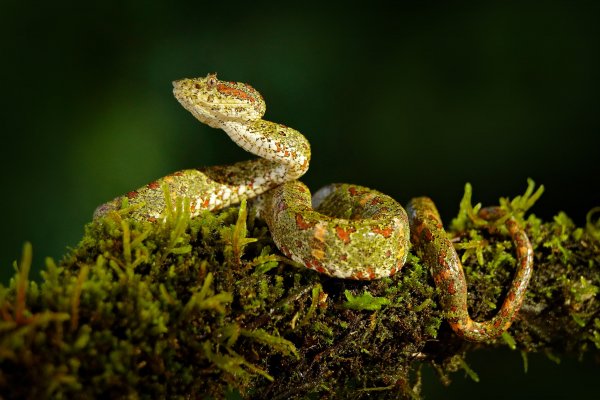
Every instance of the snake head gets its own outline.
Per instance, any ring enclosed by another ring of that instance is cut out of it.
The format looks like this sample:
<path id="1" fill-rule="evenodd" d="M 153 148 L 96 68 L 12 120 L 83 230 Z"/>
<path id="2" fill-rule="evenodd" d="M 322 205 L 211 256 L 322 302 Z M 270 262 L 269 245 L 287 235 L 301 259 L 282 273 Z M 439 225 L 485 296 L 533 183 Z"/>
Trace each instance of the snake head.
<path id="1" fill-rule="evenodd" d="M 173 81 L 173 93 L 182 106 L 193 114 L 198 120 L 215 128 L 220 128 L 224 122 L 250 121 L 261 119 L 266 110 L 266 105 L 260 93 L 249 85 L 243 83 L 222 81 L 218 79 L 215 73 L 202 78 L 186 78 Z"/>

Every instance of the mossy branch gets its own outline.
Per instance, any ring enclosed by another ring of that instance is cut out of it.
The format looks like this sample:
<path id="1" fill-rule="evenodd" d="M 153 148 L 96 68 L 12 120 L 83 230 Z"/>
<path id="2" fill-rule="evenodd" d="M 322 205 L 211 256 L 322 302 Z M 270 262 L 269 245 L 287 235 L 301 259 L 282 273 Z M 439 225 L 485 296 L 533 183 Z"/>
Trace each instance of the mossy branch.
<path id="1" fill-rule="evenodd" d="M 391 398 L 419 396 L 421 364 L 432 364 L 446 384 L 452 372 L 460 370 L 477 380 L 477 373 L 469 368 L 465 357 L 471 350 L 485 346 L 505 346 L 522 352 L 525 364 L 529 353 L 542 352 L 553 358 L 566 354 L 599 356 L 600 343 L 600 222 L 597 218 L 600 207 L 589 212 L 585 227 L 577 227 L 563 212 L 547 223 L 525 212 L 541 194 L 531 181 L 525 194 L 514 199 L 501 199 L 500 205 L 523 222 L 534 247 L 535 272 L 517 321 L 500 339 L 484 344 L 473 344 L 460 339 L 449 329 L 438 303 L 439 297 L 428 271 L 413 254 L 401 272 L 394 277 L 368 282 L 332 279 L 295 265 L 276 251 L 265 225 L 247 212 L 246 205 L 191 219 L 185 201 L 170 205 L 165 222 L 152 224 L 127 220 L 127 207 L 87 226 L 83 240 L 58 265 L 48 259 L 39 284 L 28 279 L 32 246 L 26 245 L 14 278 L 7 287 L 0 287 L 0 393 L 11 398 L 98 398 L 104 396 L 164 398 L 223 398 L 236 390 L 245 398 L 283 399 L 306 396 L 340 398 Z M 450 234 L 457 239 L 469 284 L 470 315 L 479 320 L 493 316 L 511 280 L 515 261 L 510 240 L 487 232 L 475 215 L 480 206 L 471 206 L 471 188 L 467 187 L 458 217 L 452 222 Z"/>

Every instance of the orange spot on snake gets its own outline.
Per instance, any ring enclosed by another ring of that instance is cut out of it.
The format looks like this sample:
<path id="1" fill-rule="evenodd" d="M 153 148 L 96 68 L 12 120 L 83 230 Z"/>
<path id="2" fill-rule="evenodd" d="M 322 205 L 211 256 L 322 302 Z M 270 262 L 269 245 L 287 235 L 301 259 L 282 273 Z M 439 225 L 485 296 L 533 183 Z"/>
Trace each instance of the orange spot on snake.
<path id="1" fill-rule="evenodd" d="M 447 294 L 448 292 L 451 296 L 452 295 L 456 294 L 456 291 L 455 286 L 453 281 L 450 281 L 447 286 Z"/>
<path id="2" fill-rule="evenodd" d="M 422 231 L 425 238 L 425 240 L 429 241 L 433 240 L 433 234 L 429 228 L 424 227 Z"/>
<path id="3" fill-rule="evenodd" d="M 375 197 L 375 195 L 371 193 L 366 193 L 364 197 L 361 200 L 360 198 L 359 204 L 362 206 L 364 206 L 369 202 Z"/>
<path id="4" fill-rule="evenodd" d="M 371 228 L 372 232 L 379 234 L 385 237 L 385 238 L 389 238 L 392 234 L 393 233 L 393 229 L 390 227 L 382 228 L 376 227 Z"/>
<path id="5" fill-rule="evenodd" d="M 297 227 L 301 230 L 306 230 L 312 228 L 314 225 L 314 223 L 311 223 L 307 222 L 301 214 L 297 213 L 295 218 Z"/>
<path id="6" fill-rule="evenodd" d="M 514 302 L 515 298 L 516 297 L 514 292 L 510 292 L 507 296 L 507 297 L 510 302 Z"/>
<path id="7" fill-rule="evenodd" d="M 242 90 L 223 84 L 218 84 L 217 86 L 217 90 L 221 93 L 227 95 L 243 100 L 247 100 L 253 103 L 255 102 L 255 98 Z"/>
<path id="8" fill-rule="evenodd" d="M 369 279 L 372 280 L 373 280 L 377 277 L 376 276 L 375 272 L 372 267 L 368 267 L 366 271 Z"/>
<path id="9" fill-rule="evenodd" d="M 285 256 L 289 258 L 291 258 L 291 253 L 286 245 L 282 245 L 281 244 L 280 249 Z"/>
<path id="10" fill-rule="evenodd" d="M 347 230 L 340 226 L 336 226 L 335 229 L 338 237 L 346 244 L 347 244 L 351 241 L 350 234 L 356 232 L 356 228 L 352 227 L 348 227 Z"/>
<path id="11" fill-rule="evenodd" d="M 368 267 L 364 270 L 358 271 L 351 275 L 351 278 L 357 280 L 373 280 L 377 277 L 372 267 Z"/>
<path id="12" fill-rule="evenodd" d="M 371 201 L 371 205 L 375 205 L 383 203 L 382 202 L 382 200 L 378 197 L 374 197 Z"/>
<path id="13" fill-rule="evenodd" d="M 321 263 L 317 260 L 311 259 L 303 259 L 304 263 L 307 267 L 316 271 L 320 273 L 327 274 L 327 272 L 323 267 Z"/>
<path id="14" fill-rule="evenodd" d="M 363 272 L 361 271 L 357 271 L 351 275 L 351 278 L 357 280 L 361 280 L 365 279 L 365 276 Z"/>
<path id="15" fill-rule="evenodd" d="M 160 185 L 159 184 L 157 181 L 154 181 L 150 183 L 146 186 L 150 189 L 155 190 L 153 189 L 158 189 Z"/>

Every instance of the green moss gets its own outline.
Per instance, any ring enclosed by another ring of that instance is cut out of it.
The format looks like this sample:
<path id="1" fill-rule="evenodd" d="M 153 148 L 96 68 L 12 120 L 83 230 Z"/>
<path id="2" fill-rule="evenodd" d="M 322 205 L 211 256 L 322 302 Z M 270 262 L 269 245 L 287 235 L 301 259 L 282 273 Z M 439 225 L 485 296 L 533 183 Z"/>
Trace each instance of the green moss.
<path id="1" fill-rule="evenodd" d="M 366 310 L 373 311 L 380 310 L 382 306 L 390 304 L 390 300 L 384 297 L 375 297 L 371 295 L 368 291 L 366 291 L 359 295 L 355 296 L 347 289 L 344 293 L 347 300 L 344 304 L 344 307 L 354 310 Z"/>
<path id="2" fill-rule="evenodd" d="M 419 397 L 421 364 L 429 363 L 437 370 L 442 381 L 449 384 L 452 372 L 465 371 L 475 380 L 478 375 L 467 366 L 467 352 L 479 347 L 456 337 L 445 322 L 429 272 L 413 254 L 397 276 L 369 282 L 352 281 L 329 278 L 300 267 L 278 253 L 264 224 L 247 211 L 246 204 L 191 219 L 183 201 L 168 205 L 166 220 L 155 224 L 128 220 L 129 205 L 87 226 L 81 242 L 59 264 L 47 259 L 40 283 L 29 280 L 31 245 L 26 245 L 15 275 L 8 287 L 0 287 L 0 392 L 11 397 L 42 398 L 93 398 L 114 396 L 137 398 L 223 398 L 237 392 L 244 398 L 286 397 L 377 398 Z M 578 227 L 563 213 L 547 223 L 525 212 L 542 193 L 530 182 L 525 195 L 499 201 L 504 209 L 524 222 L 535 249 L 535 270 L 526 301 L 511 331 L 488 346 L 508 346 L 521 352 L 526 366 L 528 352 L 541 352 L 556 358 L 568 352 L 580 356 L 600 349 L 600 308 L 597 297 L 600 285 L 600 258 L 599 223 L 591 211 L 585 227 Z M 471 206 L 471 188 L 467 185 L 459 216 L 452 223 L 451 235 L 458 238 L 469 286 L 469 303 L 474 319 L 491 318 L 501 301 L 514 271 L 513 244 L 502 235 L 489 235 L 475 215 L 480 206 Z"/>

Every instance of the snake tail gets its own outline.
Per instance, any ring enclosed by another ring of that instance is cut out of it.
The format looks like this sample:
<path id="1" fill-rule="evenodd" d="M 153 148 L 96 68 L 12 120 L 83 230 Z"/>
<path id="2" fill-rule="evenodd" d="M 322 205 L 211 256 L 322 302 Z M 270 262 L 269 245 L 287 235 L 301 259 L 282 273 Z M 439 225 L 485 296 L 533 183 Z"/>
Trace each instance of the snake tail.
<path id="1" fill-rule="evenodd" d="M 523 302 L 533 269 L 533 252 L 531 244 L 524 230 L 514 218 L 508 218 L 505 224 L 514 245 L 517 257 L 517 269 L 511 285 L 500 309 L 492 319 L 482 322 L 473 321 L 468 313 L 467 298 L 467 285 L 461 261 L 445 231 L 439 214 L 431 199 L 425 197 L 413 198 L 407 207 L 411 233 L 411 240 L 418 255 L 430 269 L 435 283 L 441 295 L 441 306 L 448 315 L 448 322 L 456 334 L 469 341 L 486 341 L 498 337 L 510 327 Z M 504 214 L 498 206 L 481 210 L 479 216 L 490 220 L 498 218 Z"/>

